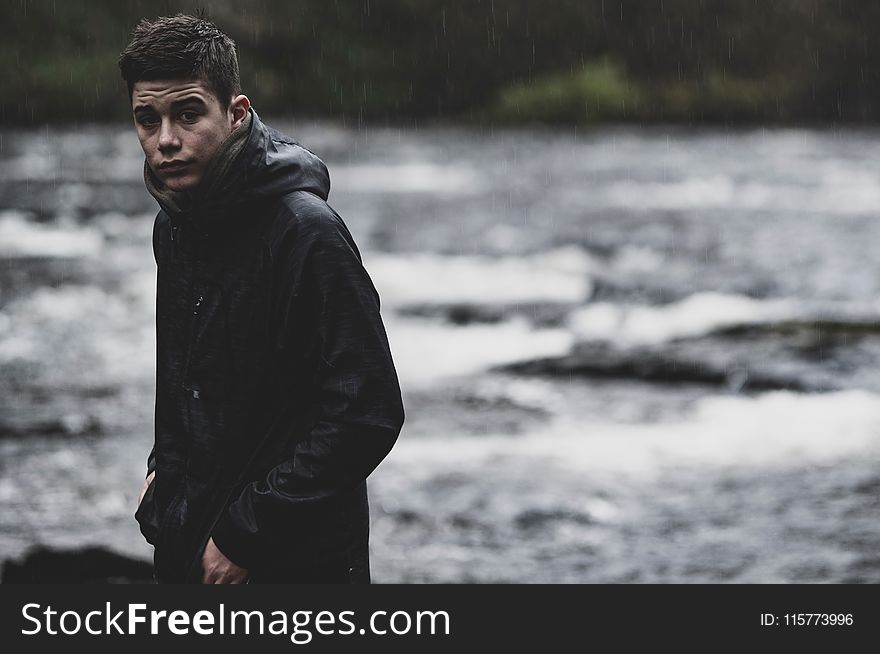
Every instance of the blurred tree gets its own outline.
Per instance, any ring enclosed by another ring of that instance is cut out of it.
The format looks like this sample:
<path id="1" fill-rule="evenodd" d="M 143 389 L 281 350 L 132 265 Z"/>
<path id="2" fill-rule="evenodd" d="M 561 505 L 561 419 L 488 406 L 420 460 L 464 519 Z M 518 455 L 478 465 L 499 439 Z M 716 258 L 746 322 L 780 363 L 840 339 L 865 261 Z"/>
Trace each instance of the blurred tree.
<path id="1" fill-rule="evenodd" d="M 594 120 L 685 121 L 877 121 L 880 112 L 879 55 L 871 37 L 880 23 L 880 5 L 869 0 L 571 0 L 298 0 L 215 1 L 3 0 L 0 27 L 0 71 L 7 91 L 0 100 L 0 117 L 6 123 L 127 119 L 124 87 L 118 77 L 115 60 L 139 18 L 192 10 L 201 5 L 238 42 L 244 87 L 263 113 L 340 117 L 348 120 L 387 121 L 463 120 L 577 122 Z"/>

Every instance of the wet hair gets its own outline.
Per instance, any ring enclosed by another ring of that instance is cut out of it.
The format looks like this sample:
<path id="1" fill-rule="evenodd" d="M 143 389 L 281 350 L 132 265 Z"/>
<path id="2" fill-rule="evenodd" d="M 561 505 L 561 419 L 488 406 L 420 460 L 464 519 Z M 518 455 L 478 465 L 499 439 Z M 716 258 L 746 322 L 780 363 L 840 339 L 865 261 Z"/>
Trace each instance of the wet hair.
<path id="1" fill-rule="evenodd" d="M 131 33 L 131 41 L 119 56 L 118 63 L 123 78 L 127 85 L 130 100 L 135 82 L 142 81 L 195 79 L 204 82 L 206 86 L 219 100 L 221 106 L 226 110 L 234 96 L 240 93 L 240 81 L 237 55 L 234 41 L 203 16 L 178 14 L 174 16 L 141 20 Z"/>

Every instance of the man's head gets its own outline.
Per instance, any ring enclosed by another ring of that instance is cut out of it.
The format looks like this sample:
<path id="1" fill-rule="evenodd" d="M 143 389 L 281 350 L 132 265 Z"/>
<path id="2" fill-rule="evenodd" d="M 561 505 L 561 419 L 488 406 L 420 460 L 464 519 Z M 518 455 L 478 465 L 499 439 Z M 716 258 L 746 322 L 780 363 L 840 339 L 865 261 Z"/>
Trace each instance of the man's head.
<path id="1" fill-rule="evenodd" d="M 149 166 L 162 183 L 174 191 L 190 190 L 198 186 L 210 161 L 224 140 L 247 116 L 250 104 L 247 96 L 241 95 L 235 43 L 212 23 L 199 17 L 179 15 L 141 21 L 133 31 L 131 41 L 119 57 L 119 67 L 128 88 L 137 133 Z"/>

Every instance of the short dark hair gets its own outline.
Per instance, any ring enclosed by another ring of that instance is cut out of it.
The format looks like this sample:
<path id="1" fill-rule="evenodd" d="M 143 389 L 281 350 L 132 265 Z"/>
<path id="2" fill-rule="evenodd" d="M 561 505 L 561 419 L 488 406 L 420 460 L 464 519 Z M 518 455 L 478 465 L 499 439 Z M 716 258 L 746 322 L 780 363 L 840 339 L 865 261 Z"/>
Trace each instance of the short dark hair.
<path id="1" fill-rule="evenodd" d="M 123 78 L 127 84 L 130 100 L 135 82 L 167 79 L 197 79 L 203 81 L 224 108 L 228 108 L 232 98 L 241 92 L 237 54 L 234 41 L 205 17 L 181 14 L 169 17 L 159 17 L 154 20 L 142 19 L 132 31 L 131 41 L 119 56 L 118 64 Z"/>

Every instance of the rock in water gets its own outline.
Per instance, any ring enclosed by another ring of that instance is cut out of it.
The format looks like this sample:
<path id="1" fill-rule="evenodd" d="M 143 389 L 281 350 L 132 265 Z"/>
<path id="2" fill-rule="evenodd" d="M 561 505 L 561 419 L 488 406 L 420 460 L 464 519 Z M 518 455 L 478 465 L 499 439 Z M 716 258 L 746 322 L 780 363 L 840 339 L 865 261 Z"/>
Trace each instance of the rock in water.
<path id="1" fill-rule="evenodd" d="M 0 583 L 153 583 L 153 565 L 140 559 L 135 559 L 98 547 L 68 550 L 55 550 L 40 546 L 31 549 L 21 561 L 7 560 L 4 565 Z"/>

